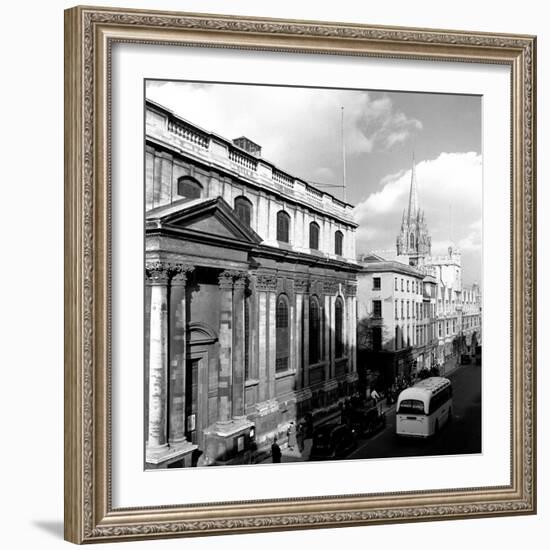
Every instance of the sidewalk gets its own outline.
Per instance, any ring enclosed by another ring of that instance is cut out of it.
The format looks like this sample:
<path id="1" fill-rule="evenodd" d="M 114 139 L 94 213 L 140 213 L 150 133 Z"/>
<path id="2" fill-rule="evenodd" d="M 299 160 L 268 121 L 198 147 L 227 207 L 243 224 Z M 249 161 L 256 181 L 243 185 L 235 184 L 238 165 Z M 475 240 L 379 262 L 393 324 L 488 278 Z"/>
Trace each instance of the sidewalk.
<path id="1" fill-rule="evenodd" d="M 303 462 L 308 460 L 310 455 L 312 444 L 312 438 L 304 439 L 304 447 L 301 453 L 298 448 L 299 447 L 288 448 L 286 444 L 281 447 L 282 456 L 281 459 L 281 463 L 298 462 Z M 254 463 L 259 464 L 272 463 L 271 451 L 266 451 L 265 457 Z"/>

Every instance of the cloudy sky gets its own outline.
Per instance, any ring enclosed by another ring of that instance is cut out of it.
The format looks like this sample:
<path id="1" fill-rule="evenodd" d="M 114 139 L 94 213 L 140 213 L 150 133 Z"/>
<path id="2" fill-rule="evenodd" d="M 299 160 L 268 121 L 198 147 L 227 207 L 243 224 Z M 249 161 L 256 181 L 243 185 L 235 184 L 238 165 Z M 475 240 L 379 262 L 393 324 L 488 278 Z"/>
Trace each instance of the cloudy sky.
<path id="1" fill-rule="evenodd" d="M 432 253 L 444 253 L 451 242 L 461 248 L 465 284 L 481 280 L 481 220 L 482 178 L 481 142 L 481 98 L 477 96 L 245 85 L 147 81 L 146 96 L 162 104 L 205 129 L 229 138 L 245 135 L 262 146 L 262 156 L 286 171 L 310 182 L 341 185 L 343 172 L 341 131 L 342 107 L 344 111 L 347 201 L 355 205 L 358 224 L 357 252 L 394 251 L 402 213 L 407 204 L 413 152 L 416 160 L 416 172 L 420 207 L 424 209 L 433 244 Z M 342 189 L 322 187 L 342 199 Z"/>

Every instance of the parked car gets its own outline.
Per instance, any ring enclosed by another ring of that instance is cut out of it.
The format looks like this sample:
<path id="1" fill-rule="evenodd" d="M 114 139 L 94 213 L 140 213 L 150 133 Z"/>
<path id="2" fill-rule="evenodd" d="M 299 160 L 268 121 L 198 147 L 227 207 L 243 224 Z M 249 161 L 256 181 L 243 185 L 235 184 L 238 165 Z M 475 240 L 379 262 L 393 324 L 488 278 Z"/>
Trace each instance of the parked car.
<path id="1" fill-rule="evenodd" d="M 357 441 L 351 429 L 346 424 L 329 424 L 319 427 L 314 431 L 311 451 L 309 460 L 332 460 L 344 458 L 357 447 Z"/>

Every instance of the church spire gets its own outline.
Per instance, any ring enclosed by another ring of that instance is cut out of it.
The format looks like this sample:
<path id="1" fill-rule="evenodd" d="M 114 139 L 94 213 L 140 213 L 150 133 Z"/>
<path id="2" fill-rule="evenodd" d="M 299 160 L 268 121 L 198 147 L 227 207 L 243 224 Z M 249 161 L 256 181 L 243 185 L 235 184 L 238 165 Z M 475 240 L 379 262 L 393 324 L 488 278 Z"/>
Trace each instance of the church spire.
<path id="1" fill-rule="evenodd" d="M 409 196 L 408 211 L 407 220 L 409 224 L 417 217 L 418 211 L 418 201 L 416 180 L 415 167 L 415 156 L 413 151 L 410 189 Z"/>
<path id="2" fill-rule="evenodd" d="M 423 261 L 426 257 L 431 255 L 431 241 L 424 215 L 424 211 L 419 209 L 417 190 L 415 156 L 413 152 L 410 188 L 408 206 L 407 212 L 403 211 L 403 216 L 400 231 L 396 241 L 397 253 L 398 256 L 408 256 L 408 263 L 411 265 L 417 265 Z"/>

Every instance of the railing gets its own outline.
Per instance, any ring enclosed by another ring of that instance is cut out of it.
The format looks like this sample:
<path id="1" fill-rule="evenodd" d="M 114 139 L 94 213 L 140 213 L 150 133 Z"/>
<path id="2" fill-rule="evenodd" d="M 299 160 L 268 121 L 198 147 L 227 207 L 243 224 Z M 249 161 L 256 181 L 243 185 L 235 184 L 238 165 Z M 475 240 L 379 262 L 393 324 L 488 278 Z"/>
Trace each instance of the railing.
<path id="1" fill-rule="evenodd" d="M 273 170 L 272 177 L 275 182 L 287 187 L 292 188 L 294 187 L 294 179 L 284 173 L 277 170 Z"/>
<path id="2" fill-rule="evenodd" d="M 318 203 L 322 202 L 323 193 L 322 192 L 310 187 L 306 187 L 306 194 L 309 198 Z"/>
<path id="3" fill-rule="evenodd" d="M 246 155 L 246 154 L 241 152 L 234 149 L 229 149 L 229 159 L 233 162 L 242 166 L 250 170 L 257 171 L 258 160 L 251 156 Z"/>
<path id="4" fill-rule="evenodd" d="M 211 137 L 210 134 L 199 129 L 183 120 L 168 119 L 167 124 L 168 132 L 184 140 L 188 143 L 201 148 L 209 153 Z M 349 215 L 346 204 L 338 199 L 326 194 L 328 201 L 324 204 L 325 193 L 313 187 L 304 182 L 305 188 L 305 197 L 306 201 L 317 206 L 323 206 L 329 212 L 333 212 L 338 215 L 344 215 L 347 219 Z M 259 159 L 238 148 L 228 144 L 227 151 L 229 161 L 253 172 L 258 172 Z M 299 194 L 303 197 L 303 191 L 297 189 L 294 178 L 286 173 L 272 166 L 271 178 L 272 182 L 281 186 L 285 189 Z"/>
<path id="5" fill-rule="evenodd" d="M 168 131 L 177 135 L 190 142 L 198 145 L 203 148 L 207 149 L 209 144 L 209 136 L 206 134 L 199 131 L 192 126 L 182 122 L 168 121 Z"/>

